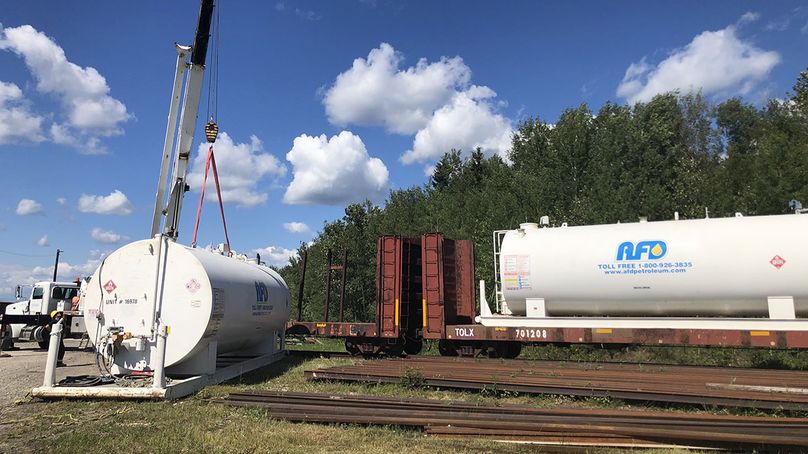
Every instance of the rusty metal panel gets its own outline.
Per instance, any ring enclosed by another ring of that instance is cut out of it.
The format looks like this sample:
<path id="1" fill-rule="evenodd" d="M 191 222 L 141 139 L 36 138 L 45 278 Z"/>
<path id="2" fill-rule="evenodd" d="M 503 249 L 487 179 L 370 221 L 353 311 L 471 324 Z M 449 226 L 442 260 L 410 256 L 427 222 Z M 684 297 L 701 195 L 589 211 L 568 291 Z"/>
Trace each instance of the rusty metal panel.
<path id="1" fill-rule="evenodd" d="M 446 332 L 445 325 L 450 324 L 471 323 L 476 315 L 474 272 L 473 242 L 468 240 L 453 240 L 444 238 L 440 233 L 424 234 L 421 241 L 422 261 L 423 308 L 423 337 L 427 339 L 436 339 L 443 338 Z"/>
<path id="2" fill-rule="evenodd" d="M 377 326 L 382 337 L 399 337 L 399 318 L 401 287 L 401 279 L 402 249 L 403 239 L 399 236 L 383 236 L 378 240 L 377 253 Z"/>
<path id="3" fill-rule="evenodd" d="M 337 322 L 307 322 L 289 321 L 286 330 L 287 335 L 310 335 L 314 336 L 343 338 L 348 337 L 373 337 L 377 336 L 376 324 L 372 323 L 353 323 L 347 322 L 343 323 Z"/>
<path id="4" fill-rule="evenodd" d="M 476 302 L 475 298 L 476 292 L 474 262 L 474 243 L 470 240 L 454 240 L 454 260 L 456 289 L 455 292 L 456 297 L 455 302 L 455 316 L 452 323 L 472 323 L 476 315 Z"/>
<path id="5" fill-rule="evenodd" d="M 802 331 L 786 331 L 781 333 L 781 337 L 783 340 L 784 345 L 780 345 L 779 347 L 784 348 L 808 348 L 808 332 Z"/>
<path id="6" fill-rule="evenodd" d="M 421 238 L 422 281 L 423 297 L 422 306 L 422 312 L 423 338 L 428 339 L 439 339 L 443 337 L 445 321 L 444 314 L 445 299 L 443 245 L 445 240 L 441 234 L 423 234 Z"/>
<path id="7" fill-rule="evenodd" d="M 707 346 L 745 348 L 800 349 L 808 348 L 808 332 L 798 331 L 773 331 L 769 332 L 740 330 L 672 329 L 647 329 L 547 328 L 525 327 L 488 327 L 474 324 L 446 325 L 446 338 L 460 341 L 464 340 L 487 341 L 512 340 L 527 343 L 585 343 L 647 345 L 693 346 Z"/>
<path id="8" fill-rule="evenodd" d="M 422 251 L 420 238 L 403 238 L 400 279 L 399 310 L 399 320 L 398 325 L 400 334 L 416 338 L 422 326 L 422 274 L 421 261 Z"/>

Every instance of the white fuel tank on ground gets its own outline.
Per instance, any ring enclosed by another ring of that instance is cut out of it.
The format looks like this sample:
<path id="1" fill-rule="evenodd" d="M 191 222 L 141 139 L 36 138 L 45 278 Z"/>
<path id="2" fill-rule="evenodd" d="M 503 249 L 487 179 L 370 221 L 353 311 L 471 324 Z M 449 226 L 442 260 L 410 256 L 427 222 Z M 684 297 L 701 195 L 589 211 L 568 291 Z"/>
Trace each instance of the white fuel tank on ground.
<path id="1" fill-rule="evenodd" d="M 505 233 L 500 247 L 499 270 L 501 289 L 506 306 L 515 315 L 526 315 L 526 300 L 542 302 L 547 316 L 769 316 L 770 301 L 792 301 L 797 316 L 808 316 L 808 215 L 777 215 L 566 227 L 539 228 L 536 224 L 522 224 L 521 228 Z"/>
<path id="2" fill-rule="evenodd" d="M 290 295 L 287 285 L 277 273 L 269 268 L 207 251 L 178 244 L 163 237 L 133 242 L 110 254 L 97 269 L 84 295 L 87 330 L 96 347 L 114 360 L 113 373 L 153 369 L 156 355 L 156 329 L 158 322 L 168 326 L 165 363 L 167 373 L 180 374 L 212 373 L 215 369 L 217 353 L 234 352 L 265 354 L 277 349 L 290 312 Z"/>

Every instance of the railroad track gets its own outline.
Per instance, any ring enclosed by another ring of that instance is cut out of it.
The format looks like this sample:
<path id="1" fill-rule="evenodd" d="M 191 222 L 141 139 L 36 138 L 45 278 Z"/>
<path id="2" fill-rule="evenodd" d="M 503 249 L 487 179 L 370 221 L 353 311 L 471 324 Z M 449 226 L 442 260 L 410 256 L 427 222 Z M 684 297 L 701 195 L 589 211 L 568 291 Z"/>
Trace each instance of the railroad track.
<path id="1" fill-rule="evenodd" d="M 413 357 L 405 359 L 368 360 L 359 364 L 304 371 L 307 379 L 379 383 L 401 383 L 405 378 L 415 379 L 429 386 L 462 389 L 506 391 L 525 393 L 589 396 L 604 396 L 629 400 L 717 406 L 808 411 L 808 372 L 754 369 L 607 363 L 581 363 L 557 361 L 491 360 L 434 357 Z"/>
<path id="2" fill-rule="evenodd" d="M 669 412 L 587 409 L 548 409 L 525 406 L 495 406 L 437 400 L 302 393 L 256 391 L 235 393 L 215 402 L 228 405 L 265 408 L 269 417 L 302 422 L 363 424 L 368 425 L 393 425 L 417 427 L 434 436 L 454 438 L 476 437 L 504 441 L 520 441 L 566 447 L 639 447 L 656 448 L 669 447 L 778 450 L 795 453 L 795 447 L 808 447 L 808 418 L 725 416 Z"/>

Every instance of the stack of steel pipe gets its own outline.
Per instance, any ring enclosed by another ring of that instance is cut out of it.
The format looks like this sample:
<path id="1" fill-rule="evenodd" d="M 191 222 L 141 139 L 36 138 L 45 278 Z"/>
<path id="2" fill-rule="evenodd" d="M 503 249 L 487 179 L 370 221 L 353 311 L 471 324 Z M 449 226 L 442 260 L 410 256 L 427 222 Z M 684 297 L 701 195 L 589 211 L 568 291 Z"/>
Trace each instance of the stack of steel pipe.
<path id="1" fill-rule="evenodd" d="M 777 449 L 788 452 L 799 446 L 808 446 L 808 418 L 756 417 L 621 410 L 581 409 L 547 409 L 528 406 L 505 406 L 481 405 L 465 402 L 387 397 L 255 391 L 235 393 L 217 402 L 229 405 L 265 408 L 270 418 L 304 422 L 407 426 L 421 428 L 428 434 L 444 437 L 461 438 L 476 437 L 505 441 L 520 441 L 567 446 L 658 447 L 673 446 L 742 449 Z"/>
<path id="2" fill-rule="evenodd" d="M 776 370 L 637 364 L 601 363 L 586 363 L 554 361 L 499 360 L 431 357 L 366 361 L 359 364 L 305 371 L 308 379 L 380 383 L 400 383 L 415 379 L 428 386 L 447 388 L 546 394 L 589 396 L 605 396 L 628 400 L 739 407 L 808 411 L 808 372 Z"/>

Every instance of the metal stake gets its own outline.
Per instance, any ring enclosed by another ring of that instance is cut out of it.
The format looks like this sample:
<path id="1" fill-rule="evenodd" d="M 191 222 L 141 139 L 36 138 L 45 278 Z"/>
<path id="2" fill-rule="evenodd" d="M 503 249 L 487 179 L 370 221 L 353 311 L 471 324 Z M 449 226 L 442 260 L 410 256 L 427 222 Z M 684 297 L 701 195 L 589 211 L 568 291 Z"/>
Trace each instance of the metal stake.
<path id="1" fill-rule="evenodd" d="M 339 323 L 344 321 L 344 305 L 346 284 L 347 272 L 348 255 L 348 251 L 346 248 L 343 253 L 341 285 L 340 296 L 339 319 Z"/>
<path id="2" fill-rule="evenodd" d="M 303 302 L 304 290 L 305 277 L 307 265 L 307 250 L 303 253 L 302 265 L 302 269 L 300 281 L 299 285 L 298 298 L 297 320 L 302 322 L 302 306 Z"/>
<path id="3" fill-rule="evenodd" d="M 328 249 L 327 256 L 327 273 L 325 293 L 324 321 L 328 323 L 329 313 L 330 298 L 331 288 L 331 275 L 332 257 L 332 253 L 331 249 Z"/>

